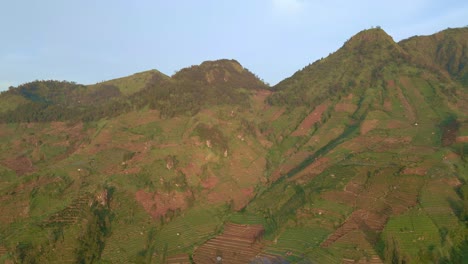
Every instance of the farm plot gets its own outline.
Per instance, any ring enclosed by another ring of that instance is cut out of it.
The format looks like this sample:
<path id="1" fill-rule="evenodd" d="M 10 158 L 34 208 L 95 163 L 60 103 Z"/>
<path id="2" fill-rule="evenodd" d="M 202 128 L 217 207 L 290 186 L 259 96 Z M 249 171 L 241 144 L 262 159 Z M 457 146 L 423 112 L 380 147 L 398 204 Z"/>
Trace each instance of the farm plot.
<path id="1" fill-rule="evenodd" d="M 198 245 L 210 238 L 219 230 L 223 221 L 224 213 L 220 207 L 216 208 L 204 209 L 192 209 L 187 211 L 181 216 L 177 217 L 167 224 L 162 226 L 161 230 L 157 231 L 155 238 L 155 247 L 160 251 L 165 250 L 168 256 L 180 253 L 190 253 L 195 245 Z"/>
<path id="2" fill-rule="evenodd" d="M 313 228 L 309 227 L 296 227 L 294 228 L 289 228 L 282 232 L 276 241 L 276 242 L 269 245 L 265 248 L 265 252 L 272 254 L 280 255 L 289 258 L 287 259 L 301 258 L 303 257 L 303 253 L 308 251 L 310 249 L 319 247 L 320 243 L 325 239 L 330 232 L 329 230 L 318 227 Z"/>
<path id="3" fill-rule="evenodd" d="M 426 250 L 431 246 L 439 246 L 441 240 L 440 239 L 439 230 L 432 220 L 426 215 L 424 211 L 415 209 L 399 216 L 391 217 L 383 231 L 383 237 L 386 242 L 387 247 L 394 245 L 398 245 L 398 247 L 401 252 L 400 254 L 410 260 L 415 260 L 420 252 Z"/>
<path id="4" fill-rule="evenodd" d="M 263 245 L 260 241 L 264 233 L 264 229 L 262 225 L 242 225 L 231 223 L 225 224 L 223 233 L 209 240 L 204 244 L 196 249 L 193 256 L 194 263 L 220 263 L 221 261 L 225 264 L 241 264 L 250 263 L 261 251 Z"/>

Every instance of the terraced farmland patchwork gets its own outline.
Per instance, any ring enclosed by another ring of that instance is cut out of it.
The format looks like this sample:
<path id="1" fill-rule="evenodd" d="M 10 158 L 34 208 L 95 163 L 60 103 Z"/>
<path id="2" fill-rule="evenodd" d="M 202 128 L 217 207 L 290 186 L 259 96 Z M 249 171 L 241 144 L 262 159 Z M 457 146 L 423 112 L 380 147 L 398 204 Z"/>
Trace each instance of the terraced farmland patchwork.
<path id="1" fill-rule="evenodd" d="M 223 233 L 209 240 L 194 251 L 193 259 L 195 263 L 213 263 L 240 264 L 249 263 L 257 257 L 262 257 L 260 255 L 263 245 L 261 241 L 264 231 L 263 225 L 242 225 L 231 223 L 226 223 L 224 227 Z"/>

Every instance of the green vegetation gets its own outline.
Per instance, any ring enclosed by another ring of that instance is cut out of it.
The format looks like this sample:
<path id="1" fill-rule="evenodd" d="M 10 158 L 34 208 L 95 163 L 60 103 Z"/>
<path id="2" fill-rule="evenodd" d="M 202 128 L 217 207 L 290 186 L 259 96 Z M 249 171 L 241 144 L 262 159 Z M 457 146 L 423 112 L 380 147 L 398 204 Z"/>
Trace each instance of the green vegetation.
<path id="1" fill-rule="evenodd" d="M 316 61 L 270 89 L 257 77 L 234 60 L 209 61 L 182 69 L 169 78 L 155 70 L 87 86 L 65 81 L 36 81 L 18 86 L 0 94 L 0 263 L 174 263 L 196 257 L 214 262 L 215 254 L 235 254 L 245 249 L 239 245 L 250 244 L 248 252 L 258 256 L 257 262 L 266 258 L 298 263 L 460 263 L 467 259 L 468 239 L 468 118 L 466 29 L 451 29 L 426 37 L 416 37 L 396 43 L 380 27 L 360 32 L 329 57 Z M 246 230 L 245 234 L 229 235 L 229 226 L 237 226 L 232 230 Z M 206 242 L 214 237 L 223 247 Z"/>

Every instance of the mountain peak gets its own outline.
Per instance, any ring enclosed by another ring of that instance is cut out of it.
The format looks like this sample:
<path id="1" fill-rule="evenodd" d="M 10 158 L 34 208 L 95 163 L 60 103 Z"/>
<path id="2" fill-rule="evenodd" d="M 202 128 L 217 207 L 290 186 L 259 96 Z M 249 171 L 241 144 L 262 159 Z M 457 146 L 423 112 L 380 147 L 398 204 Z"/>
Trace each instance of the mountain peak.
<path id="1" fill-rule="evenodd" d="M 373 28 L 364 30 L 358 33 L 352 37 L 345 43 L 344 47 L 348 49 L 365 48 L 372 48 L 393 46 L 397 46 L 397 45 L 391 36 L 387 34 L 384 30 L 379 27 Z"/>
<path id="2" fill-rule="evenodd" d="M 268 87 L 256 76 L 246 69 L 236 60 L 220 59 L 221 60 L 206 61 L 198 65 L 194 65 L 190 67 L 182 69 L 171 77 L 176 80 L 184 80 L 197 81 L 208 85 L 215 86 L 220 85 L 225 86 L 242 87 L 250 89 L 264 89 Z"/>
<path id="3" fill-rule="evenodd" d="M 219 59 L 221 60 L 208 61 L 204 61 L 200 66 L 200 67 L 205 68 L 227 68 L 232 69 L 240 73 L 241 72 L 245 69 L 244 68 L 237 60 L 231 59 L 232 60 L 226 59 Z"/>

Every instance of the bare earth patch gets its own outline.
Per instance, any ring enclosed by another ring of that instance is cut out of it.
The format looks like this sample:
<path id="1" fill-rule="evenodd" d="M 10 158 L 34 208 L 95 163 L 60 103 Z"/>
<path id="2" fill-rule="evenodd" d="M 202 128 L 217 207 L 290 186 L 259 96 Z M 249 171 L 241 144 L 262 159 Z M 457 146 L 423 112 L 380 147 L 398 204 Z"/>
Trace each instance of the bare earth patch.
<path id="1" fill-rule="evenodd" d="M 276 120 L 286 111 L 286 107 L 285 109 L 284 107 L 280 109 L 273 114 L 269 121 L 271 122 Z"/>
<path id="2" fill-rule="evenodd" d="M 377 120 L 364 120 L 361 125 L 360 130 L 361 135 L 365 135 L 366 134 L 370 131 L 376 128 L 379 121 Z"/>
<path id="3" fill-rule="evenodd" d="M 312 126 L 316 123 L 321 121 L 322 115 L 324 111 L 328 108 L 328 104 L 324 103 L 317 106 L 312 113 L 309 114 L 302 122 L 299 126 L 296 131 L 295 131 L 290 135 L 295 136 L 300 136 L 307 135 L 308 132 Z"/>
<path id="4" fill-rule="evenodd" d="M 272 94 L 272 91 L 266 90 L 258 90 L 254 95 L 252 98 L 256 105 L 261 106 L 263 106 L 263 109 L 265 109 L 269 107 L 269 105 L 265 103 L 266 98 Z"/>
<path id="5" fill-rule="evenodd" d="M 217 177 L 216 176 L 212 176 L 208 178 L 201 182 L 201 185 L 206 189 L 212 189 L 217 185 L 219 181 Z"/>
<path id="6" fill-rule="evenodd" d="M 28 158 L 24 156 L 19 156 L 19 157 L 7 159 L 1 163 L 10 169 L 13 170 L 18 174 L 16 175 L 23 175 L 29 173 L 31 173 L 35 171 L 35 167 L 33 165 L 32 161 Z"/>
<path id="7" fill-rule="evenodd" d="M 320 157 L 322 158 L 317 158 L 313 163 L 308 166 L 297 175 L 291 178 L 291 180 L 297 180 L 307 182 L 311 180 L 311 178 L 323 172 L 330 164 L 330 159 L 326 157 Z"/>
<path id="8" fill-rule="evenodd" d="M 167 193 L 159 193 L 157 192 L 151 193 L 144 190 L 140 190 L 135 193 L 135 198 L 143 207 L 147 213 L 148 213 L 155 219 L 165 215 L 170 210 L 174 211 L 177 210 L 183 210 L 188 208 L 187 198 L 191 197 L 192 195 L 191 191 L 182 192 L 178 192 L 174 191 Z"/>
<path id="9" fill-rule="evenodd" d="M 459 143 L 463 143 L 468 142 L 468 136 L 459 136 L 456 138 L 456 142 Z"/>

